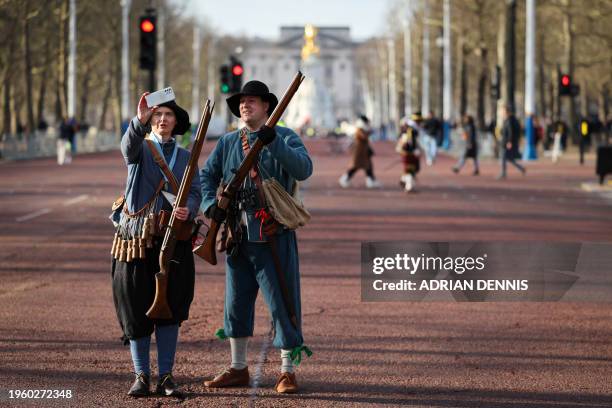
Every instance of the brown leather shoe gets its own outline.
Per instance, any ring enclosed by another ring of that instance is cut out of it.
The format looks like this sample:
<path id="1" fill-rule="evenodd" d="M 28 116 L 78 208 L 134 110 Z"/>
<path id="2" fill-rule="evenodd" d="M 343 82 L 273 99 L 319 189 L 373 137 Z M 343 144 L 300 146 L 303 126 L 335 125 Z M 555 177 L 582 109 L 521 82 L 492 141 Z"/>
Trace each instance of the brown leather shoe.
<path id="1" fill-rule="evenodd" d="M 218 388 L 238 386 L 248 386 L 249 384 L 250 378 L 247 366 L 246 368 L 240 370 L 232 368 L 227 369 L 213 379 L 208 381 L 205 381 L 204 384 L 207 388 Z"/>
<path id="2" fill-rule="evenodd" d="M 294 373 L 283 372 L 279 378 L 276 384 L 275 389 L 278 393 L 295 393 L 299 390 L 297 383 L 296 378 Z"/>

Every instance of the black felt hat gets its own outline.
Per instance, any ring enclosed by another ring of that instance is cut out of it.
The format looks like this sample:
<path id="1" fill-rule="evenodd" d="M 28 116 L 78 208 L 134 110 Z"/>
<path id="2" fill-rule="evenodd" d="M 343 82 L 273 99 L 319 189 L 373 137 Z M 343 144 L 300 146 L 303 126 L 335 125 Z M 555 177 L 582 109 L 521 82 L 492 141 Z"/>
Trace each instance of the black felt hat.
<path id="1" fill-rule="evenodd" d="M 170 109 L 174 112 L 176 119 L 176 124 L 172 132 L 173 135 L 182 135 L 189 130 L 191 126 L 188 113 L 182 108 L 173 100 L 161 104 L 157 106 L 162 107 L 166 107 Z"/>
<path id="2" fill-rule="evenodd" d="M 239 112 L 240 98 L 243 96 L 257 96 L 262 98 L 262 100 L 269 103 L 269 107 L 267 113 L 271 115 L 278 103 L 277 97 L 272 93 L 270 93 L 268 87 L 261 81 L 254 80 L 246 83 L 240 92 L 231 96 L 226 100 L 230 110 L 235 116 L 240 118 L 240 110 Z"/>

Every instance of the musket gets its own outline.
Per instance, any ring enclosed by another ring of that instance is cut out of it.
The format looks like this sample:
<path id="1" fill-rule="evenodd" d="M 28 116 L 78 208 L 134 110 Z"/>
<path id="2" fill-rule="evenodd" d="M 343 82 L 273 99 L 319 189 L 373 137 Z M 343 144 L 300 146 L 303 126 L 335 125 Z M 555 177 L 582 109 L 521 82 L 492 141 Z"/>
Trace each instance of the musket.
<path id="1" fill-rule="evenodd" d="M 244 180 L 255 163 L 264 145 L 258 138 L 255 142 L 228 184 L 224 189 L 218 202 L 218 207 L 226 211 L 236 195 Z M 286 91 L 281 100 L 265 123 L 266 126 L 273 128 L 283 114 L 292 98 L 305 78 L 302 73 L 298 71 Z M 206 261 L 213 265 L 217 265 L 216 252 L 216 242 L 217 236 L 220 226 L 215 220 L 211 220 L 209 229 L 206 236 L 204 243 L 194 251 Z"/>
<path id="2" fill-rule="evenodd" d="M 156 273 L 155 277 L 156 281 L 156 291 L 153 303 L 145 315 L 152 319 L 172 319 L 172 313 L 168 304 L 167 293 L 168 278 L 171 264 L 174 255 L 177 239 L 177 234 L 183 222 L 177 218 L 173 210 L 165 233 L 159 256 L 160 272 Z M 207 99 L 198 127 L 195 140 L 191 152 L 189 161 L 182 178 L 174 206 L 174 208 L 186 206 L 189 193 L 191 188 L 192 180 L 197 168 L 198 161 L 205 138 L 214 107 L 214 103 Z"/>

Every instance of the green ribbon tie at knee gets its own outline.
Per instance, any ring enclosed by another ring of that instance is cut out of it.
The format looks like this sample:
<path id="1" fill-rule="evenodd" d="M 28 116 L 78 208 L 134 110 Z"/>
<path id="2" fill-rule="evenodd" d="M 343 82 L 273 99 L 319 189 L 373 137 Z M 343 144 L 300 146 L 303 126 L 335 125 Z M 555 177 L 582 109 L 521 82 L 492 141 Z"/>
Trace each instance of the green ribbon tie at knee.
<path id="1" fill-rule="evenodd" d="M 229 337 L 225 334 L 225 332 L 223 328 L 220 328 L 215 332 L 215 336 L 220 340 L 225 340 Z"/>
<path id="2" fill-rule="evenodd" d="M 305 353 L 307 357 L 311 357 L 313 353 L 312 352 L 307 346 L 297 346 L 292 349 L 290 353 L 290 357 L 293 363 L 296 367 L 299 366 L 302 360 L 302 352 L 304 352 Z"/>

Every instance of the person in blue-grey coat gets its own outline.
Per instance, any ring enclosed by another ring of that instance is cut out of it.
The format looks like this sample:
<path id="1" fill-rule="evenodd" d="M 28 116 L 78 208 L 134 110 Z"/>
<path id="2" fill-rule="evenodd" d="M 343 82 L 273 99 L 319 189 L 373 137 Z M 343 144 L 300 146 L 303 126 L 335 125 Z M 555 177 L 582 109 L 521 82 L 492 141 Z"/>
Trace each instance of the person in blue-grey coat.
<path id="1" fill-rule="evenodd" d="M 224 327 L 218 337 L 230 339 L 231 357 L 231 366 L 211 380 L 205 382 L 205 387 L 216 388 L 231 386 L 247 386 L 250 380 L 247 364 L 247 350 L 248 338 L 253 335 L 255 300 L 260 288 L 270 312 L 274 329 L 273 345 L 281 350 L 281 373 L 275 388 L 278 393 L 295 393 L 298 389 L 293 366 L 300 363 L 301 353 L 312 354 L 304 344 L 302 333 L 299 264 L 296 233 L 275 222 L 267 223 L 260 215 L 265 212 L 265 204 L 258 188 L 262 179 L 275 178 L 290 195 L 295 182 L 305 180 L 312 174 L 313 165 L 305 146 L 293 130 L 283 127 L 270 128 L 264 125 L 278 102 L 276 96 L 270 92 L 265 84 L 259 81 L 250 81 L 244 85 L 243 90 L 227 99 L 230 111 L 244 122 L 244 127 L 221 137 L 201 171 L 202 193 L 203 199 L 201 208 L 208 217 L 220 222 L 226 221 L 233 241 L 227 246 L 226 263 L 226 282 L 224 316 Z M 231 180 L 234 170 L 239 167 L 245 154 L 257 139 L 261 140 L 265 146 L 262 150 L 257 164 L 247 177 L 230 208 L 226 211 L 218 207 L 217 191 Z M 282 285 L 277 276 L 280 271 L 283 275 L 289 294 L 289 304 L 295 313 L 297 324 L 292 323 L 282 295 Z M 280 268 L 277 272 L 275 261 Z"/>
<path id="2" fill-rule="evenodd" d="M 195 269 L 189 228 L 186 236 L 178 237 L 169 275 L 167 298 L 173 317 L 167 320 L 149 319 L 146 314 L 154 299 L 156 289 L 155 274 L 160 271 L 159 256 L 168 217 L 161 217 L 162 211 L 167 215 L 174 211 L 177 218 L 189 224 L 197 214 L 201 201 L 201 189 L 198 172 L 194 173 L 186 207 L 173 208 L 161 191 L 169 190 L 172 185 L 155 160 L 152 148 L 164 159 L 179 185 L 190 158 L 190 152 L 177 145 L 175 136 L 184 134 L 190 128 L 189 117 L 186 111 L 172 101 L 153 107 L 148 107 L 145 99 L 146 93 L 140 98 L 137 116 L 132 119 L 121 141 L 121 149 L 128 171 L 123 209 L 118 220 L 117 235 L 125 243 L 131 243 L 140 250 L 123 250 L 122 255 L 113 259 L 111 266 L 113 297 L 116 311 L 125 342 L 129 342 L 136 378 L 128 394 L 133 397 L 149 396 L 151 334 L 155 332 L 157 346 L 159 377 L 155 393 L 167 396 L 176 395 L 178 391 L 172 373 L 178 338 L 179 324 L 188 319 L 190 306 L 194 295 Z"/>

